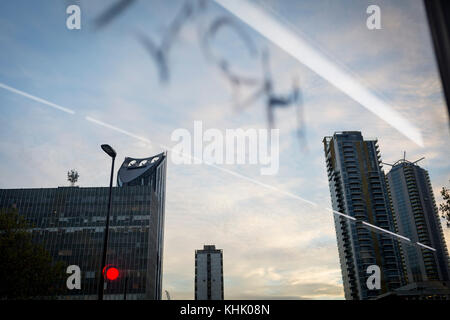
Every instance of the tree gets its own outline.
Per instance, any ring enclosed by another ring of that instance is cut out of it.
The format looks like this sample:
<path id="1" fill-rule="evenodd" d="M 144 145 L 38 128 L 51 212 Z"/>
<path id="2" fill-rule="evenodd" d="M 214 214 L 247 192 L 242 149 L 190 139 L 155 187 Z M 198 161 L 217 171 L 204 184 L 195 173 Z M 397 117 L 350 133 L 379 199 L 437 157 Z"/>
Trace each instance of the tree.
<path id="1" fill-rule="evenodd" d="M 0 299 L 24 299 L 55 298 L 62 290 L 61 284 L 65 275 L 64 270 L 64 266 L 62 262 L 53 263 L 50 254 L 40 245 L 33 243 L 31 233 L 27 230 L 31 227 L 24 218 L 18 214 L 16 209 L 0 210 Z"/>
<path id="2" fill-rule="evenodd" d="M 446 219 L 447 227 L 450 227 L 450 189 L 443 187 L 441 191 L 441 194 L 443 198 L 444 202 L 445 203 L 440 204 L 440 210 L 442 214 L 442 218 Z"/>
<path id="3" fill-rule="evenodd" d="M 71 186 L 74 186 L 76 182 L 77 182 L 79 177 L 79 173 L 75 170 L 73 169 L 69 171 L 68 170 L 67 175 L 68 179 L 67 179 L 71 184 Z"/>

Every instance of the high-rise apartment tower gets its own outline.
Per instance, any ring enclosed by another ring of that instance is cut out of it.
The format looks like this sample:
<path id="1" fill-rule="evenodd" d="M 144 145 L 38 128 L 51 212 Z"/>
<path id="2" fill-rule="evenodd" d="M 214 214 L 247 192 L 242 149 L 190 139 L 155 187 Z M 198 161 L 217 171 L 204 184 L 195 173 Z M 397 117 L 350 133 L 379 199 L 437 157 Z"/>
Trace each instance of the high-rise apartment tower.
<path id="1" fill-rule="evenodd" d="M 221 249 L 216 249 L 214 245 L 205 245 L 203 250 L 195 250 L 195 300 L 224 300 L 223 270 L 223 253 Z"/>
<path id="2" fill-rule="evenodd" d="M 362 134 L 356 131 L 337 132 L 332 136 L 323 139 L 328 178 L 333 210 L 354 218 L 350 219 L 335 213 L 334 217 L 338 248 L 345 294 L 346 299 L 370 299 L 384 293 L 392 291 L 405 283 L 401 265 L 400 248 L 398 242 L 385 233 L 376 233 L 368 228 L 362 221 L 391 232 L 395 232 L 394 218 L 390 208 L 384 173 L 382 167 L 379 148 L 376 140 L 364 140 Z M 378 266 L 381 274 L 381 285 L 380 289 L 367 288 L 367 280 L 370 275 L 368 268 L 374 265 Z"/>

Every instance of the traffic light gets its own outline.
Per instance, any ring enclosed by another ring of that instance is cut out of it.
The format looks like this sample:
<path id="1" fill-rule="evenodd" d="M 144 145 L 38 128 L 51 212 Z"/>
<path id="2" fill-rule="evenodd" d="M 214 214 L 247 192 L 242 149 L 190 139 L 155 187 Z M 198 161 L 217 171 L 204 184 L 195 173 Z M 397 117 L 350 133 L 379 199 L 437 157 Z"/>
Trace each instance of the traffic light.
<path id="1" fill-rule="evenodd" d="M 108 265 L 104 267 L 102 272 L 105 279 L 112 281 L 116 280 L 118 278 L 120 274 L 119 269 L 112 265 Z"/>

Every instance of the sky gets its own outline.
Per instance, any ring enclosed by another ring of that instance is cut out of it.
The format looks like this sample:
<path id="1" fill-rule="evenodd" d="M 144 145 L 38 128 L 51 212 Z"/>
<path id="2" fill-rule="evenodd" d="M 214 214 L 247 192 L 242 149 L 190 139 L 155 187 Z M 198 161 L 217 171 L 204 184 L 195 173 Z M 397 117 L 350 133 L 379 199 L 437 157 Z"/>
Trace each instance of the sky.
<path id="1" fill-rule="evenodd" d="M 245 87 L 237 94 L 212 58 L 205 54 L 202 35 L 217 17 L 229 17 L 252 39 L 259 56 L 263 50 L 268 50 L 275 93 L 284 95 L 290 92 L 294 77 L 300 80 L 305 122 L 305 142 L 299 144 L 295 108 L 278 109 L 275 114 L 275 127 L 280 129 L 280 167 L 277 175 L 260 175 L 260 165 L 183 165 L 172 163 L 170 151 L 168 159 L 165 222 L 163 290 L 169 290 L 172 299 L 194 299 L 194 251 L 209 243 L 223 250 L 224 260 L 225 299 L 344 299 L 332 213 L 324 209 L 331 206 L 322 140 L 336 131 L 358 130 L 367 138 L 378 138 L 383 162 L 393 163 L 405 155 L 410 161 L 425 157 L 419 164 L 429 172 L 437 203 L 441 202 L 440 189 L 450 183 L 450 157 L 448 115 L 422 2 L 418 0 L 373 1 L 321 0 L 316 1 L 256 0 L 251 2 L 352 77 L 417 128 L 423 136 L 424 146 L 418 145 L 294 57 L 220 5 L 220 1 L 207 1 L 202 11 L 195 0 L 196 14 L 181 29 L 168 54 L 169 81 L 161 84 L 154 62 L 138 39 L 138 34 L 144 34 L 159 43 L 171 21 L 186 1 L 137 1 L 103 28 L 95 28 L 95 19 L 107 9 L 113 1 L 16 0 L 0 2 L 0 163 L 0 188 L 49 188 L 68 185 L 66 172 L 74 167 L 80 173 L 79 186 L 107 186 L 109 182 L 109 160 L 100 148 L 101 143 L 110 143 L 117 152 L 119 164 L 125 157 L 149 157 L 175 145 L 170 136 L 174 130 L 181 128 L 193 131 L 194 121 L 202 121 L 204 129 L 267 128 L 264 100 L 260 98 L 244 109 L 236 107 L 236 101 L 242 101 L 252 93 L 253 87 Z M 260 59 L 252 57 L 236 32 L 223 28 L 212 43 L 213 52 L 228 60 L 234 72 L 259 79 L 262 75 Z M 77 3 L 81 9 L 81 30 L 69 30 L 66 26 L 66 6 Z M 381 8 L 381 30 L 369 30 L 366 25 L 368 6 L 374 4 Z M 443 227 L 448 245 L 450 240 L 450 231 Z M 26 94 L 54 104 L 37 101 Z M 57 109 L 55 105 L 66 108 L 72 112 Z"/>

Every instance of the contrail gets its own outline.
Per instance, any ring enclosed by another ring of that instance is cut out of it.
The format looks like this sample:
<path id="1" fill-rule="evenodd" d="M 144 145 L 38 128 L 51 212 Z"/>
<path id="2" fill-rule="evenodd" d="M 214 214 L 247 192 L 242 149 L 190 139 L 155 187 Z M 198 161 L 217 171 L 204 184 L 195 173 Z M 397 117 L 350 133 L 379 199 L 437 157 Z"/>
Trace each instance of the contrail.
<path id="1" fill-rule="evenodd" d="M 0 88 L 2 88 L 8 91 L 18 94 L 27 98 L 33 100 L 51 107 L 70 114 L 75 114 L 75 111 L 72 110 L 67 108 L 53 103 L 43 99 L 27 93 L 16 89 L 6 85 L 2 83 L 0 83 Z"/>
<path id="2" fill-rule="evenodd" d="M 105 127 L 123 134 L 141 141 L 147 143 L 151 145 L 151 141 L 148 139 L 134 134 L 122 129 L 106 123 L 91 117 L 87 116 L 85 118 L 86 120 L 97 124 L 101 126 Z"/>

